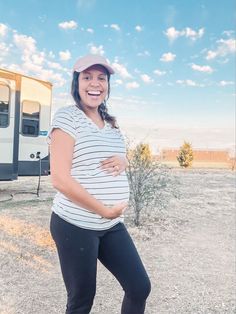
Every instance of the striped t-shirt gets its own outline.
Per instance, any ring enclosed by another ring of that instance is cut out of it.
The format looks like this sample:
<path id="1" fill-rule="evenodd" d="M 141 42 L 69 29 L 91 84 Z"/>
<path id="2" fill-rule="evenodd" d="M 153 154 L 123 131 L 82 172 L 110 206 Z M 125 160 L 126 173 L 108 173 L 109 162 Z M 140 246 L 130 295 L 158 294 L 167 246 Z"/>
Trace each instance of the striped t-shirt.
<path id="1" fill-rule="evenodd" d="M 128 201 L 129 197 L 129 189 L 128 180 L 125 171 L 118 176 L 114 176 L 105 172 L 101 167 L 100 162 L 111 156 L 118 154 L 124 156 L 126 155 L 125 143 L 122 135 L 119 129 L 112 128 L 110 124 L 106 122 L 104 128 L 100 129 L 84 112 L 74 105 L 61 108 L 57 111 L 53 119 L 51 127 L 48 134 L 48 142 L 50 145 L 50 134 L 54 128 L 59 128 L 72 136 L 75 140 L 72 164 L 71 172 L 71 176 L 76 180 L 92 195 L 97 199 L 101 201 L 106 205 L 113 205 L 119 202 Z M 110 219 L 104 218 L 97 214 L 75 204 L 64 195 L 58 191 L 53 202 L 52 210 L 63 219 L 75 225 L 86 229 L 99 230 L 104 230 L 110 228 L 119 222 L 124 220 L 123 215 L 114 219 Z"/>

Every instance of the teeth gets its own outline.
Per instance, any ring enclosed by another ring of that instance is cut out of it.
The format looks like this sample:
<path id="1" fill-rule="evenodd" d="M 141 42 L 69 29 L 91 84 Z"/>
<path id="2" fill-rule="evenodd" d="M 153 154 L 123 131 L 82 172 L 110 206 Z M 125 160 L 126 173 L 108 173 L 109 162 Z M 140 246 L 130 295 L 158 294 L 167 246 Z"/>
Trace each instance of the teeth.
<path id="1" fill-rule="evenodd" d="M 90 95 L 98 96 L 102 93 L 99 91 L 88 91 L 89 96 Z"/>

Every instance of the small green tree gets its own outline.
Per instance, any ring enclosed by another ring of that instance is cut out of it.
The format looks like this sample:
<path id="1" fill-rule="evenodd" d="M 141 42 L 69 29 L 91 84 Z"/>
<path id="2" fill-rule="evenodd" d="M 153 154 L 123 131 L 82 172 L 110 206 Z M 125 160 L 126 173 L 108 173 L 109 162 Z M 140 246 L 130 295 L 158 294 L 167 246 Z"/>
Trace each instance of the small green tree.
<path id="1" fill-rule="evenodd" d="M 129 165 L 127 171 L 129 181 L 130 189 L 130 204 L 134 211 L 134 223 L 136 226 L 140 226 L 141 212 L 147 209 L 153 210 L 166 208 L 165 207 L 170 197 L 167 190 L 169 189 L 168 183 L 170 182 L 170 178 L 168 175 L 168 169 L 164 166 L 159 163 L 152 155 L 151 150 L 148 144 L 140 143 L 133 149 L 128 150 L 128 155 Z"/>
<path id="2" fill-rule="evenodd" d="M 177 156 L 177 159 L 181 167 L 186 168 L 191 167 L 193 159 L 193 154 L 192 145 L 189 143 L 185 141 L 184 142 L 184 143 L 180 148 L 179 152 Z"/>

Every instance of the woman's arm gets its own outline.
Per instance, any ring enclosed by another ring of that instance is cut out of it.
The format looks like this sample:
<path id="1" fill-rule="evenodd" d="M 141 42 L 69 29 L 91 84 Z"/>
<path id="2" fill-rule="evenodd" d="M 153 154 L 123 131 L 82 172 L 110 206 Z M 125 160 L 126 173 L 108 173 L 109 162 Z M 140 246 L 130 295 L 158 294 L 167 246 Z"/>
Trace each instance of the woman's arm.
<path id="1" fill-rule="evenodd" d="M 60 129 L 54 129 L 51 134 L 50 159 L 50 164 L 52 185 L 59 191 L 76 204 L 100 215 L 106 218 L 115 218 L 119 216 L 123 213 L 127 206 L 126 202 L 119 203 L 114 206 L 110 207 L 105 206 L 102 202 L 98 200 L 89 193 L 87 191 L 84 187 L 71 176 L 71 171 L 72 161 L 74 146 L 74 139 L 68 134 Z"/>

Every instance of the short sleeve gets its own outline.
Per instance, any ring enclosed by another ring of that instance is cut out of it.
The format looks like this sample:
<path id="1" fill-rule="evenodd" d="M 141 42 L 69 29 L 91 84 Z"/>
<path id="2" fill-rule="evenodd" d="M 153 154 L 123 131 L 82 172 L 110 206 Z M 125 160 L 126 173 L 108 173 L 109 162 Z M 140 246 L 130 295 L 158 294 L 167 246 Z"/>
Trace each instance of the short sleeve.
<path id="1" fill-rule="evenodd" d="M 48 144 L 50 145 L 51 141 L 51 134 L 53 130 L 53 129 L 58 128 L 62 130 L 71 136 L 75 139 L 76 139 L 76 131 L 75 124 L 72 113 L 69 111 L 69 107 L 64 107 L 57 110 L 54 116 L 49 130 L 46 139 Z"/>

